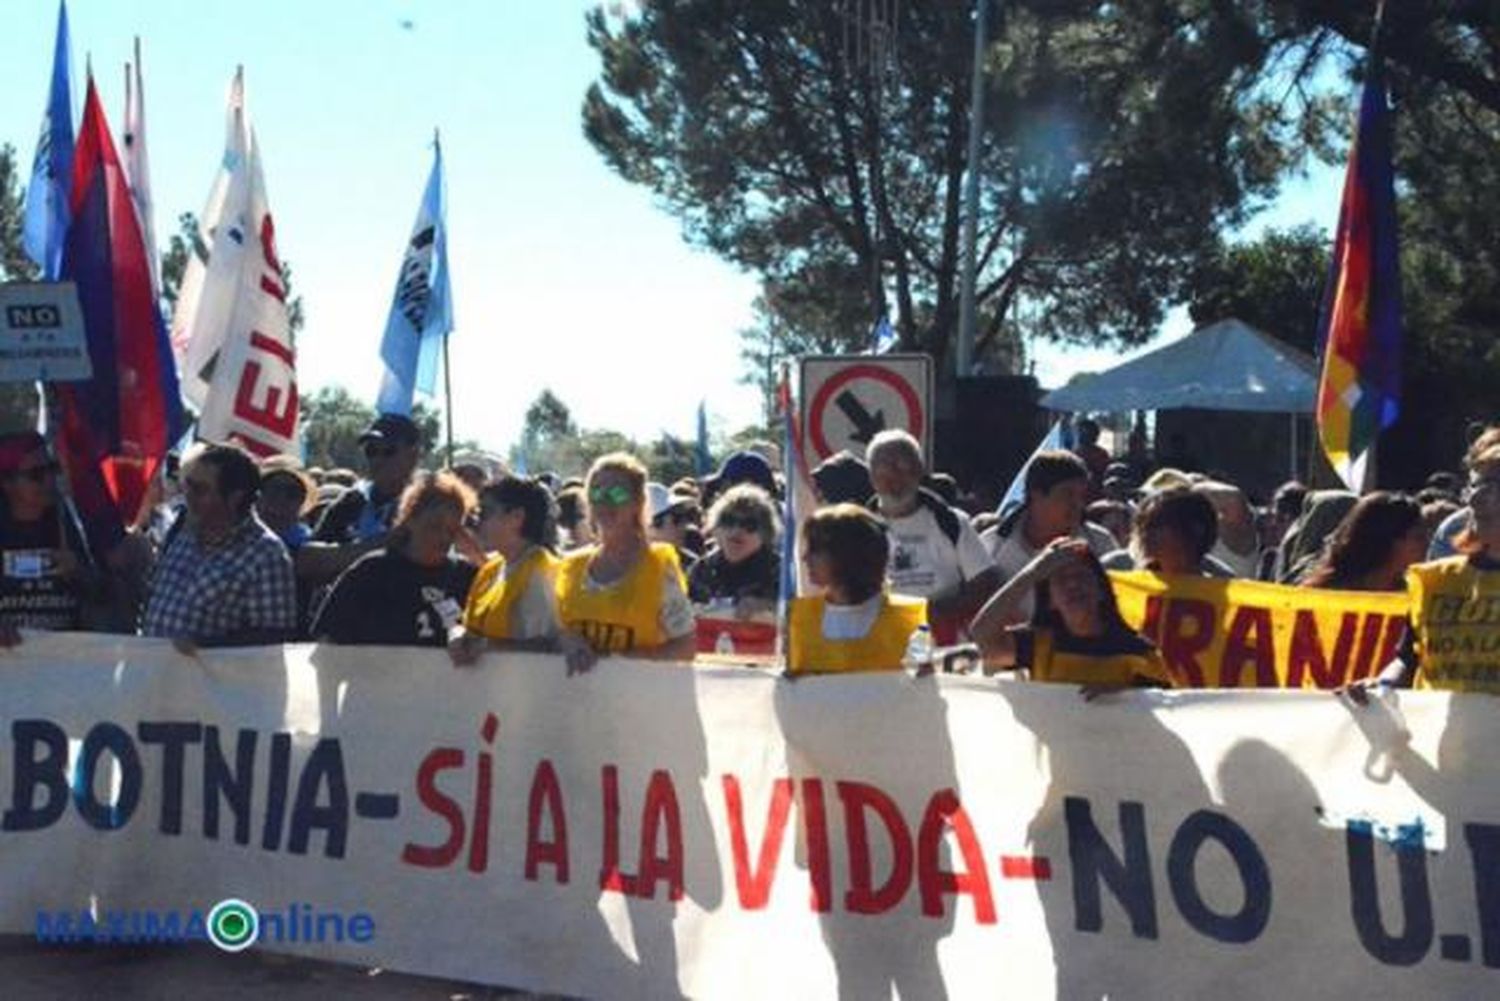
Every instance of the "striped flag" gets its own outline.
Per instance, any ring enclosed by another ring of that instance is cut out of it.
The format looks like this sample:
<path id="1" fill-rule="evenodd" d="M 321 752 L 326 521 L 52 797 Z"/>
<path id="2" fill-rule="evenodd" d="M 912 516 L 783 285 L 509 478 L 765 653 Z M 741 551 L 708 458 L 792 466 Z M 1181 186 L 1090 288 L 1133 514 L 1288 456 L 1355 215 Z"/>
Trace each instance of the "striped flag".
<path id="1" fill-rule="evenodd" d="M 1364 87 L 1344 188 L 1329 280 L 1320 321 L 1321 371 L 1317 407 L 1318 434 L 1331 465 L 1352 491 L 1364 490 L 1369 470 L 1368 461 L 1380 433 L 1394 422 L 1398 416 L 1401 373 L 1401 302 L 1390 116 L 1377 52 Z"/>
<path id="2" fill-rule="evenodd" d="M 148 485 L 169 448 L 180 438 L 185 422 L 171 350 L 151 286 L 144 246 L 124 175 L 93 80 L 89 81 L 74 163 L 69 224 L 61 277 L 77 284 L 93 371 L 90 381 L 57 385 L 62 413 L 62 454 L 96 553 L 108 551 L 122 529 L 136 518 Z"/>

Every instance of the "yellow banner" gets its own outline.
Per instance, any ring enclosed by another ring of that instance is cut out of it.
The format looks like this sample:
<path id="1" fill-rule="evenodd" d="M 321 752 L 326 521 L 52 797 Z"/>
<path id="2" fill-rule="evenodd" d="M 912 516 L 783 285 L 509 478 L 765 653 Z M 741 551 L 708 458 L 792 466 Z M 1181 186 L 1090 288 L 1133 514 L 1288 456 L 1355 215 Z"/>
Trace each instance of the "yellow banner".
<path id="1" fill-rule="evenodd" d="M 1407 594 L 1318 590 L 1251 581 L 1185 577 L 1164 577 L 1148 572 L 1111 573 L 1121 613 L 1127 623 L 1157 644 L 1177 684 L 1192 687 L 1257 687 L 1334 688 L 1378 673 L 1393 658 L 1401 642 L 1410 605 Z"/>

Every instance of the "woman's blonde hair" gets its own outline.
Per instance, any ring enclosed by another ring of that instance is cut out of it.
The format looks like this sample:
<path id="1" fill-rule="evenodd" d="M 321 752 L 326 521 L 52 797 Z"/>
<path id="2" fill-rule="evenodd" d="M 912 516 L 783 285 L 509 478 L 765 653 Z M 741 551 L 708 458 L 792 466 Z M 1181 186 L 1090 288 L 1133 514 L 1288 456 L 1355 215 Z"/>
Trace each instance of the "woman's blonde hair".
<path id="1" fill-rule="evenodd" d="M 646 531 L 648 515 L 645 508 L 645 491 L 649 473 L 644 464 L 635 456 L 625 452 L 613 452 L 600 457 L 590 467 L 585 481 L 584 494 L 590 525 L 597 529 L 589 497 L 600 474 L 607 472 L 616 473 L 626 481 L 633 500 L 637 503 L 640 513 L 642 534 Z"/>

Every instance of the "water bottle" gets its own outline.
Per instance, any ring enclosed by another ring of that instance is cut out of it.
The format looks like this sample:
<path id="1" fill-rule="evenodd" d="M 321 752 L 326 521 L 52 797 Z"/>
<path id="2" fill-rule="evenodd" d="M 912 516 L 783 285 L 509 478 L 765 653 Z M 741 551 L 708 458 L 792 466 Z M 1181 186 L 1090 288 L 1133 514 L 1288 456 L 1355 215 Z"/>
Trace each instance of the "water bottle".
<path id="1" fill-rule="evenodd" d="M 901 664 L 909 677 L 921 677 L 933 673 L 934 643 L 930 627 L 926 624 L 921 624 L 911 634 Z"/>
<path id="2" fill-rule="evenodd" d="M 722 656 L 726 656 L 733 655 L 735 651 L 734 643 L 728 631 L 720 631 L 717 637 L 715 645 L 715 654 Z"/>

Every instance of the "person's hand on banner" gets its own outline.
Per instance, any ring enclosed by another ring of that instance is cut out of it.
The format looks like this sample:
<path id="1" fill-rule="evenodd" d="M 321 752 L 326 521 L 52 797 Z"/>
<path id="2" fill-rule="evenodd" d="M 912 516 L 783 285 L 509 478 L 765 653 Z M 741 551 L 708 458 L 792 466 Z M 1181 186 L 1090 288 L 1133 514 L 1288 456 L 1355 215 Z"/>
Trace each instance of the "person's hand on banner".
<path id="1" fill-rule="evenodd" d="M 598 655 L 581 635 L 571 632 L 564 632 L 558 638 L 558 648 L 565 658 L 568 675 L 584 673 L 590 670 L 598 661 Z"/>
<path id="2" fill-rule="evenodd" d="M 465 667 L 474 665 L 485 650 L 486 642 L 484 637 L 476 634 L 462 631 L 461 627 L 450 640 L 447 646 L 452 664 L 456 667 Z"/>

